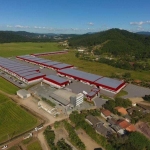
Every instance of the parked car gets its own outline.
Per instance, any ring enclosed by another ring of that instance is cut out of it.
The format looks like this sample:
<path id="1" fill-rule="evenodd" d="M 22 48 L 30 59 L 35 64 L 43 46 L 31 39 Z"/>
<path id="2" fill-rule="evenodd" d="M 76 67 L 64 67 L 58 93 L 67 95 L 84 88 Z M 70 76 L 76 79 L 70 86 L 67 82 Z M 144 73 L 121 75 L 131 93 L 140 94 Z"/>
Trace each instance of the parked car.
<path id="1" fill-rule="evenodd" d="M 43 125 L 41 125 L 37 127 L 36 126 L 35 131 L 37 131 L 43 128 Z"/>
<path id="2" fill-rule="evenodd" d="M 9 146 L 5 145 L 2 147 L 1 148 L 1 149 L 5 149 Z"/>

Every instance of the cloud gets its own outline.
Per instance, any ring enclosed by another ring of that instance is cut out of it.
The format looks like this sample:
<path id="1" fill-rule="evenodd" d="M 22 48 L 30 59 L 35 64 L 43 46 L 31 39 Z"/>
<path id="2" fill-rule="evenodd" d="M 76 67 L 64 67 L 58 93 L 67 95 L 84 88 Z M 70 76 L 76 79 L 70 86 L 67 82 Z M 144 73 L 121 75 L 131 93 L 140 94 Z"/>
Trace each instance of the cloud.
<path id="1" fill-rule="evenodd" d="M 8 25 L 5 27 L 12 28 L 12 26 Z"/>
<path id="2" fill-rule="evenodd" d="M 92 22 L 87 23 L 88 25 L 93 26 L 95 24 Z"/>
<path id="3" fill-rule="evenodd" d="M 31 27 L 27 26 L 15 25 L 15 28 L 23 28 L 26 29 Z"/>
<path id="4" fill-rule="evenodd" d="M 130 22 L 130 25 L 135 25 L 142 26 L 144 24 L 150 24 L 150 21 L 142 21 L 138 22 Z"/>

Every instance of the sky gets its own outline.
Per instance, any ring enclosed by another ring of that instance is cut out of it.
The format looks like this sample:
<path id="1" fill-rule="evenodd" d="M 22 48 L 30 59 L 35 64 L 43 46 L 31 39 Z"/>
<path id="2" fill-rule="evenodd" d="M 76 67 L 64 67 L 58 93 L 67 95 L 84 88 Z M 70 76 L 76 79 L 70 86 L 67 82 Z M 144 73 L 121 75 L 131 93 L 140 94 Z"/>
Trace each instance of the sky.
<path id="1" fill-rule="evenodd" d="M 72 34 L 70 33 L 81 34 L 91 32 L 97 32 L 109 29 L 114 28 L 124 29 L 132 32 L 145 31 L 150 31 L 150 0 L 0 0 L 0 30 L 17 31 L 25 31 L 39 33 L 61 33 Z"/>

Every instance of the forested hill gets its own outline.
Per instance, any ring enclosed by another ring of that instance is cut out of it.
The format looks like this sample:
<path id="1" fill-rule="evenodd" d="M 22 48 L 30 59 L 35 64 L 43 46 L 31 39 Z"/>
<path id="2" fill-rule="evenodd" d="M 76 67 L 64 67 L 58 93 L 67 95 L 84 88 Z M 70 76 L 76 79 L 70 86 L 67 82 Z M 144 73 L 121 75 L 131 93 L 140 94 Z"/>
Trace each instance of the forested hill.
<path id="1" fill-rule="evenodd" d="M 17 42 L 44 42 L 57 41 L 61 41 L 66 40 L 72 37 L 74 37 L 77 35 L 75 34 L 62 34 L 46 33 L 45 34 L 39 33 L 32 33 L 24 31 L 0 31 L 0 43 L 4 43 Z"/>
<path id="2" fill-rule="evenodd" d="M 4 43 L 17 42 L 25 42 L 30 41 L 30 39 L 26 37 L 22 36 L 10 31 L 0 31 L 0 43 Z"/>
<path id="3" fill-rule="evenodd" d="M 150 57 L 150 36 L 141 35 L 134 33 L 129 32 L 125 30 L 113 29 L 111 29 L 109 30 L 97 33 L 90 34 L 86 34 L 72 38 L 69 41 L 70 46 L 76 47 L 83 46 L 93 48 L 91 47 L 102 44 L 104 45 L 99 48 L 97 48 L 97 51 L 99 54 L 104 53 L 110 53 L 116 55 L 128 54 L 129 53 L 135 55 L 141 55 L 145 57 Z M 106 43 L 104 44 L 102 43 Z"/>

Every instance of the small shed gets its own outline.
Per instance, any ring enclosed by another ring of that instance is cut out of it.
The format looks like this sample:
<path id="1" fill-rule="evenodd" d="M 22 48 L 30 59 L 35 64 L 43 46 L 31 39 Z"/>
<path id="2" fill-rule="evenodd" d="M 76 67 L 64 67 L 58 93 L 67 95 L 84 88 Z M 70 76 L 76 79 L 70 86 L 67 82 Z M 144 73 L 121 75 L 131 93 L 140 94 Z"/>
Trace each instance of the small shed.
<path id="1" fill-rule="evenodd" d="M 31 95 L 27 90 L 23 89 L 19 90 L 18 89 L 17 94 L 18 96 L 23 99 L 30 97 Z"/>

